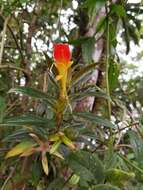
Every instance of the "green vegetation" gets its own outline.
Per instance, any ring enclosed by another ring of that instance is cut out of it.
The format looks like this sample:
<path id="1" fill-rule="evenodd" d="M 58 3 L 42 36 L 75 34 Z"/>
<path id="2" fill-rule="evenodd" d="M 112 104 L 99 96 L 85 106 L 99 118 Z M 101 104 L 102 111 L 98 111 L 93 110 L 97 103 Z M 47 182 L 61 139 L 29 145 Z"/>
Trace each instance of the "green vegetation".
<path id="1" fill-rule="evenodd" d="M 0 190 L 143 190 L 143 121 L 142 117 L 143 107 L 143 77 L 138 75 L 128 79 L 124 79 L 129 71 L 135 72 L 136 67 L 130 63 L 126 63 L 120 59 L 117 49 L 119 32 L 123 45 L 124 53 L 128 54 L 131 49 L 131 43 L 138 44 L 142 42 L 142 26 L 143 8 L 142 3 L 131 3 L 121 0 L 55 0 L 0 0 L 0 115 Z M 72 53 L 71 58 L 67 48 L 63 58 L 57 57 L 62 55 L 61 49 L 53 56 L 55 50 L 52 45 L 60 43 L 65 48 L 70 46 Z M 137 56 L 137 61 L 142 60 L 142 50 Z"/>

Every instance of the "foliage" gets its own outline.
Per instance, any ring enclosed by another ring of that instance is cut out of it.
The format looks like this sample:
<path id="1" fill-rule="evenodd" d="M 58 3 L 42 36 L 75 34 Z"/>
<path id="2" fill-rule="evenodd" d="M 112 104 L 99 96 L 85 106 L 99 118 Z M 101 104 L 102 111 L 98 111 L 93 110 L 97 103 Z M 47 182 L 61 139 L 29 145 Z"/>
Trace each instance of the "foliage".
<path id="1" fill-rule="evenodd" d="M 72 1 L 64 0 L 35 0 L 13 0 L 9 1 L 0 0 L 0 28 L 1 32 L 0 57 L 0 154 L 0 186 L 1 190 L 23 189 L 32 190 L 132 190 L 141 190 L 143 186 L 143 142 L 142 95 L 142 77 L 137 77 L 128 81 L 119 79 L 124 75 L 125 69 L 129 70 L 128 66 L 120 61 L 116 50 L 117 44 L 117 37 L 119 30 L 122 31 L 122 35 L 126 48 L 126 53 L 129 53 L 131 40 L 137 45 L 141 39 L 142 23 L 139 17 L 143 11 L 141 4 L 132 4 L 125 1 L 85 0 Z M 72 59 L 68 66 L 59 66 L 52 56 L 53 52 L 53 44 L 60 42 L 70 44 L 72 48 Z M 94 55 L 96 49 L 102 49 L 101 59 L 95 62 Z M 90 108 L 85 106 L 89 97 L 95 99 Z M 96 82 L 92 82 L 95 71 L 97 71 Z M 102 47 L 98 46 L 101 39 L 103 40 Z M 63 86 L 66 88 L 63 94 Z M 77 4 L 77 8 L 73 7 Z"/>

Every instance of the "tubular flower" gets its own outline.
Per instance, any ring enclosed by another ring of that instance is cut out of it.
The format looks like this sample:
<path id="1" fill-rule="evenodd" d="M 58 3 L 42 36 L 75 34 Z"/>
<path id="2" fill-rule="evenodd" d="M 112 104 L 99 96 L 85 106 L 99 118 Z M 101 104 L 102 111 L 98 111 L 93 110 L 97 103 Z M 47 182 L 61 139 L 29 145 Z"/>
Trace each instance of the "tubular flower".
<path id="1" fill-rule="evenodd" d="M 59 74 L 56 78 L 58 79 L 56 80 L 61 80 L 61 97 L 65 98 L 67 96 L 66 87 L 68 71 L 68 69 L 71 65 L 70 58 L 71 60 L 71 53 L 69 47 L 69 45 L 67 44 L 57 43 L 59 44 L 54 44 L 54 52 L 53 50 L 54 63 L 57 69 Z"/>

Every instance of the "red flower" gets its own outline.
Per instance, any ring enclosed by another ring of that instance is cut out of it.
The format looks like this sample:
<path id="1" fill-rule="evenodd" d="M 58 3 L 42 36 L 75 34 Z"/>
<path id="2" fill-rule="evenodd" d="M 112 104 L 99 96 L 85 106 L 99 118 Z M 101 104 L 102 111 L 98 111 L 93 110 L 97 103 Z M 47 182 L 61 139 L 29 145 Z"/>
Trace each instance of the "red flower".
<path id="1" fill-rule="evenodd" d="M 54 44 L 54 49 L 53 56 L 56 64 L 61 64 L 68 65 L 70 63 L 71 55 L 70 51 L 69 46 L 68 44 L 58 43 L 59 44 Z"/>
<path id="2" fill-rule="evenodd" d="M 71 59 L 71 55 L 69 47 L 69 45 L 67 44 L 57 43 L 59 44 L 54 44 L 53 49 L 53 51 L 54 63 L 58 71 L 58 76 L 56 78 L 61 81 L 61 97 L 65 98 L 67 97 L 66 84 L 67 84 L 68 70 L 70 67 L 72 63 L 70 60 Z"/>

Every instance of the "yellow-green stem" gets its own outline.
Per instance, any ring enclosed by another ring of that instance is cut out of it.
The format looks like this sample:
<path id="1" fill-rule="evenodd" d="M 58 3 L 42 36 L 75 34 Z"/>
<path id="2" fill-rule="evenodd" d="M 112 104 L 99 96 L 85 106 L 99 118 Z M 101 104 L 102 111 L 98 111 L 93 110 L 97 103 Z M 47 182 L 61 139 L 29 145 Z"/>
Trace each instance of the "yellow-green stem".
<path id="1" fill-rule="evenodd" d="M 67 98 L 67 91 L 66 87 L 67 83 L 66 85 L 67 81 L 67 70 L 65 70 L 64 75 L 61 79 L 61 92 L 60 96 L 65 99 Z"/>
<path id="2" fill-rule="evenodd" d="M 110 41 L 109 36 L 109 24 L 108 9 L 108 1 L 106 5 L 106 11 L 107 21 L 106 25 L 107 23 L 107 28 L 106 43 L 106 91 L 108 96 L 110 97 L 110 92 L 109 79 L 109 74 L 108 76 L 109 70 L 109 65 L 110 51 L 110 43 L 109 39 Z M 108 110 L 108 117 L 110 120 L 111 114 L 111 107 L 110 98 L 107 100 Z"/>

